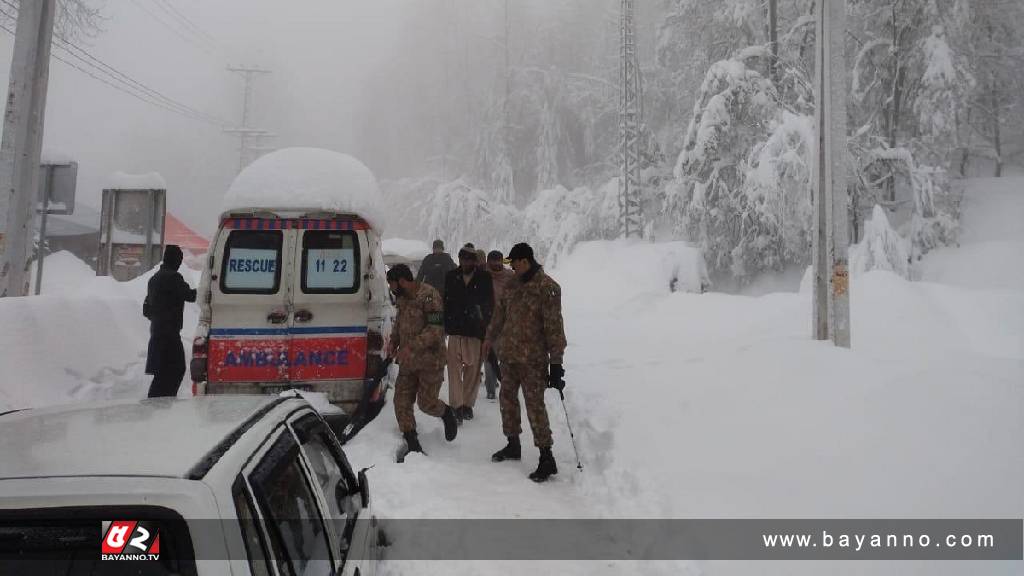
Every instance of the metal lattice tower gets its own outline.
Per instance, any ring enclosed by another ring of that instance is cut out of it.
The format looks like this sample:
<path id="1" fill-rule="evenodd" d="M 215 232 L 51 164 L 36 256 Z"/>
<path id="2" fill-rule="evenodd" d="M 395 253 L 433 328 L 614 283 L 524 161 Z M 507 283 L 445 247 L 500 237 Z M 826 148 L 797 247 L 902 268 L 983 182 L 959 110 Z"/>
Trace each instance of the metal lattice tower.
<path id="1" fill-rule="evenodd" d="M 619 186 L 620 232 L 623 237 L 642 237 L 643 231 L 641 204 L 641 152 L 643 112 L 642 101 L 642 82 L 635 39 L 634 0 L 622 0 L 620 32 L 621 39 L 620 58 L 620 140 L 621 168 Z"/>
<path id="2" fill-rule="evenodd" d="M 252 67 L 230 67 L 226 70 L 242 75 L 244 81 L 243 104 L 241 126 L 223 130 L 227 133 L 236 135 L 240 138 L 239 155 L 239 172 L 253 160 L 255 153 L 262 151 L 274 149 L 257 145 L 260 140 L 274 136 L 274 134 L 266 130 L 250 126 L 252 104 L 254 88 L 254 80 L 256 76 L 270 74 L 269 70 Z"/>

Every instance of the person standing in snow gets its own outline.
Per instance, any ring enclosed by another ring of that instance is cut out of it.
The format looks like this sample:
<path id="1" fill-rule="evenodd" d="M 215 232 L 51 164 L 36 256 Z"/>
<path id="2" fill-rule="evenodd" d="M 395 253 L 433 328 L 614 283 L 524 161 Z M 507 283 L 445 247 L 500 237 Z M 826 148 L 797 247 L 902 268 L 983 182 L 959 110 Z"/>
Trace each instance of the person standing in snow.
<path id="1" fill-rule="evenodd" d="M 445 331 L 448 335 L 447 361 L 450 404 L 455 407 L 457 417 L 462 420 L 471 420 L 480 385 L 482 343 L 493 312 L 493 289 L 490 276 L 478 267 L 476 250 L 468 243 L 458 253 L 460 267 L 448 273 L 444 298 Z"/>
<path id="2" fill-rule="evenodd" d="M 416 277 L 416 281 L 422 283 L 424 282 L 434 288 L 443 297 L 445 289 L 445 278 L 448 273 L 456 268 L 457 266 L 449 254 L 444 251 L 444 244 L 442 240 L 438 239 L 433 242 L 432 253 L 423 258 Z"/>
<path id="3" fill-rule="evenodd" d="M 459 427 L 454 411 L 438 398 L 443 379 L 445 359 L 442 301 L 436 290 L 427 284 L 414 281 L 411 270 L 404 264 L 396 264 L 386 274 L 390 290 L 397 296 L 398 313 L 392 328 L 387 357 L 396 359 L 400 367 L 394 394 L 394 405 L 397 422 L 410 452 L 423 452 L 417 434 L 413 407 L 416 403 L 425 414 L 441 418 L 444 424 L 446 441 L 454 441 Z"/>
<path id="4" fill-rule="evenodd" d="M 484 343 L 484 355 L 495 346 L 500 359 L 503 378 L 499 398 L 503 432 L 507 438 L 507 445 L 492 456 L 494 462 L 521 459 L 521 420 L 518 392 L 522 388 L 535 445 L 540 451 L 538 467 L 528 478 L 541 483 L 558 472 L 552 452 L 553 441 L 544 399 L 545 388 L 564 389 L 563 353 L 567 345 L 561 309 L 561 290 L 559 284 L 546 274 L 534 258 L 533 250 L 528 244 L 519 243 L 508 254 L 516 278 L 507 283 L 504 294 L 497 307 Z"/>
<path id="5" fill-rule="evenodd" d="M 182 249 L 175 245 L 166 245 L 161 266 L 148 282 L 147 293 L 143 306 L 143 314 L 151 322 L 145 374 L 154 375 L 147 397 L 176 397 L 186 370 L 184 349 L 180 335 L 183 323 L 184 302 L 196 302 L 197 292 L 188 285 L 178 271 L 183 259 Z"/>
<path id="6" fill-rule="evenodd" d="M 495 309 L 501 300 L 508 281 L 515 276 L 514 272 L 504 266 L 502 252 L 494 250 L 487 254 L 486 263 L 486 271 L 491 276 L 494 296 Z M 496 398 L 496 391 L 500 373 L 496 352 L 492 348 L 483 360 L 485 369 L 485 388 L 487 392 L 487 399 L 492 400 Z"/>

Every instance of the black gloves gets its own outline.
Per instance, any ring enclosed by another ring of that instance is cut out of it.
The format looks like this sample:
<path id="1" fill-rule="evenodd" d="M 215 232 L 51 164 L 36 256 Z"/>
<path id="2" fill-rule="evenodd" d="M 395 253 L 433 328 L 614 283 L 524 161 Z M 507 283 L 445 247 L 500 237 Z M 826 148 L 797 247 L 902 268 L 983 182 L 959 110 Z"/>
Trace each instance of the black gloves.
<path id="1" fill-rule="evenodd" d="M 549 367 L 548 384 L 548 388 L 554 388 L 560 392 L 564 389 L 565 385 L 564 377 L 565 373 L 563 366 L 560 364 L 551 364 Z"/>

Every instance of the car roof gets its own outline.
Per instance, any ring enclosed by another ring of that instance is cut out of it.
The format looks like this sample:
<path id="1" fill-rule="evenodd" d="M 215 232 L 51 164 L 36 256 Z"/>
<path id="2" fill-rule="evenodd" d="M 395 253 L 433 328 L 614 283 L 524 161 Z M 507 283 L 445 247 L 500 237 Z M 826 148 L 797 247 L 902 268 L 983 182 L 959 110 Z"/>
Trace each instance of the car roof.
<path id="1" fill-rule="evenodd" d="M 69 476 L 141 476 L 194 477 L 194 469 L 209 469 L 211 454 L 214 460 L 224 451 L 226 442 L 232 442 L 254 422 L 282 403 L 304 403 L 301 399 L 270 396 L 224 396 L 215 395 L 186 399 L 165 398 L 81 404 L 26 410 L 0 416 L 0 479 Z"/>

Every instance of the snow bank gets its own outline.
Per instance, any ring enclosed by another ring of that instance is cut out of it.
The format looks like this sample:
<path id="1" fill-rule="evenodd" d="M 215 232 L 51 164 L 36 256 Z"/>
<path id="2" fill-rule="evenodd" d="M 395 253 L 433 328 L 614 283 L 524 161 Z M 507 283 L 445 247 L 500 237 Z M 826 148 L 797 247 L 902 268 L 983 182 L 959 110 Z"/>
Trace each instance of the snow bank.
<path id="1" fill-rule="evenodd" d="M 167 190 L 166 182 L 159 173 L 153 172 L 142 174 L 130 174 L 122 172 L 116 172 L 108 177 L 107 182 L 106 189 L 128 190 L 149 190 L 154 189 Z"/>
<path id="2" fill-rule="evenodd" d="M 995 288 L 1015 290 L 1024 290 L 1024 266 L 1020 265 L 1024 248 L 1024 177 L 1005 177 L 1001 178 L 980 178 L 967 180 L 961 208 L 962 215 L 960 240 L 961 246 L 940 248 L 928 253 L 916 267 L 921 280 L 984 289 Z"/>
<path id="3" fill-rule="evenodd" d="M 145 396 L 151 377 L 144 374 L 145 357 L 150 324 L 140 313 L 150 273 L 130 282 L 120 283 L 109 277 L 97 277 L 90 267 L 67 252 L 59 252 L 47 257 L 44 269 L 43 294 L 39 296 L 0 299 L 0 410 L 82 401 Z M 185 326 L 182 332 L 186 353 L 190 353 L 191 336 L 198 318 L 195 306 L 187 305 L 185 309 Z M 198 273 L 182 268 L 186 280 L 194 287 L 198 281 Z M 183 394 L 189 392 L 187 382 L 181 389 Z"/>
<path id="4" fill-rule="evenodd" d="M 557 395 L 546 395 L 560 475 L 540 489 L 524 479 L 537 460 L 524 416 L 523 462 L 495 465 L 486 460 L 502 443 L 497 405 L 482 400 L 454 443 L 444 442 L 439 421 L 418 415 L 420 438 L 429 457 L 413 456 L 400 466 L 389 461 L 401 439 L 388 409 L 346 448 L 355 466 L 377 465 L 370 473 L 378 515 L 387 518 L 517 518 L 600 517 L 639 518 L 1020 517 L 1024 512 L 1024 445 L 1024 391 L 1019 382 L 1024 363 L 1024 291 L 980 290 L 908 281 L 885 270 L 863 273 L 851 286 L 853 349 L 845 350 L 810 339 L 810 293 L 804 292 L 751 297 L 669 290 L 669 279 L 689 263 L 686 246 L 617 242 L 583 242 L 550 273 L 561 283 L 568 342 L 566 403 L 585 468 L 579 473 Z M 674 563 L 561 563 L 540 573 L 689 573 L 859 574 L 865 566 L 857 563 Z M 871 563 L 873 574 L 936 574 L 935 563 Z M 537 571 L 537 565 L 456 563 L 468 573 Z M 416 563 L 416 573 L 450 573 L 451 563 Z M 413 565 L 390 562 L 386 569 L 403 574 Z M 422 485 L 431 485 L 430 498 L 422 497 Z"/>
<path id="5" fill-rule="evenodd" d="M 44 262 L 42 293 L 47 295 L 59 293 L 73 294 L 85 287 L 94 288 L 104 284 L 103 280 L 108 280 L 113 283 L 117 282 L 109 277 L 96 278 L 94 270 L 69 251 L 60 251 L 47 255 Z M 34 293 L 37 264 L 33 261 L 31 268 L 32 293 Z"/>
<path id="6" fill-rule="evenodd" d="M 377 181 L 369 168 L 351 156 L 323 149 L 311 148 L 287 148 L 263 156 L 244 169 L 235 179 L 224 198 L 222 210 L 261 208 L 288 208 L 356 213 L 379 229 L 385 221 L 385 210 L 381 202 Z"/>
<path id="7" fill-rule="evenodd" d="M 578 244 L 569 257 L 551 272 L 555 278 L 567 284 L 562 289 L 578 293 L 586 293 L 588 301 L 617 304 L 633 299 L 643 299 L 678 292 L 702 293 L 711 285 L 700 251 L 684 242 L 651 243 L 631 240 L 585 242 Z"/>
<path id="8" fill-rule="evenodd" d="M 422 241 L 396 238 L 387 239 L 382 242 L 382 251 L 384 255 L 395 255 L 412 260 L 420 260 L 432 252 L 431 247 L 426 243 Z"/>

